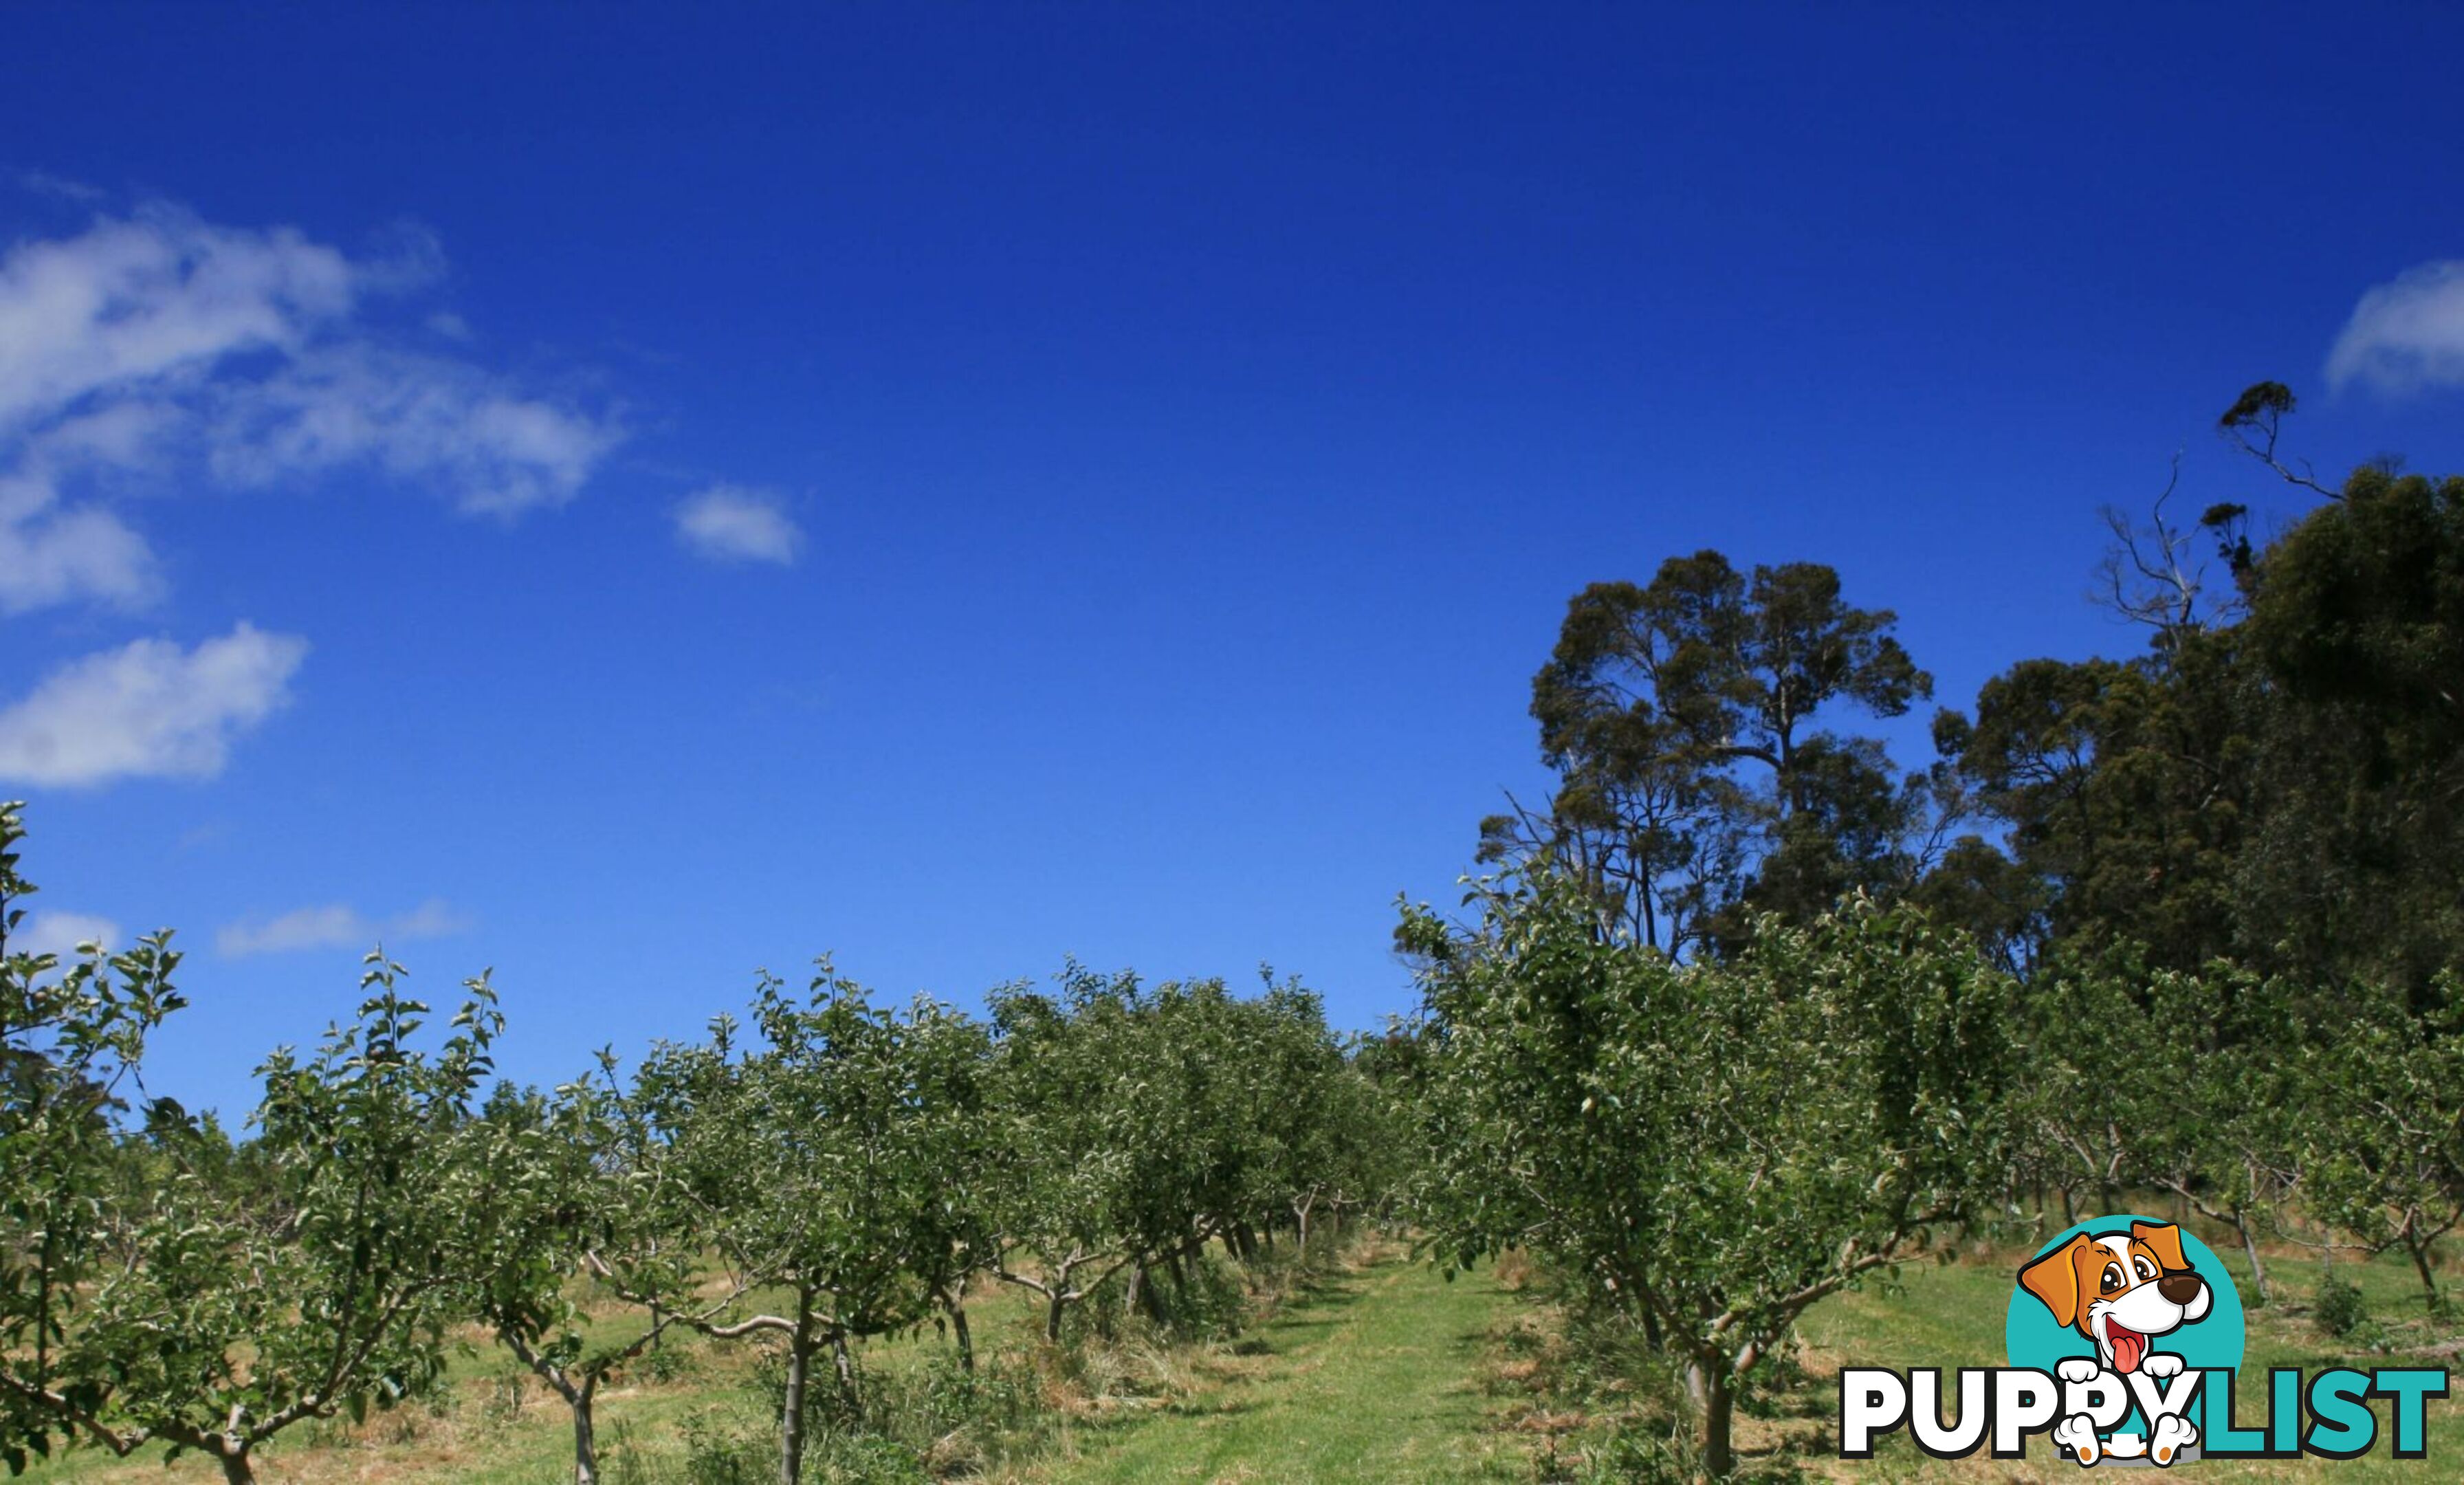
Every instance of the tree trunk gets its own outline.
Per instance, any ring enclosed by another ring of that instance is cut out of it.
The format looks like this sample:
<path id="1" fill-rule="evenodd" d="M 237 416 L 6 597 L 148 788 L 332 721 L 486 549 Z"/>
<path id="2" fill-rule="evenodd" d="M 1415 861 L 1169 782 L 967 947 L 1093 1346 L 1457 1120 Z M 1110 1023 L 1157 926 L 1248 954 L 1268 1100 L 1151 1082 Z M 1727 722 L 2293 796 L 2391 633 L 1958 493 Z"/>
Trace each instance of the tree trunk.
<path id="1" fill-rule="evenodd" d="M 2406 1242 L 2425 1290 L 2426 1302 L 2430 1310 L 2434 1313 L 2439 1309 L 2440 1294 L 2429 1261 L 2429 1244 L 2418 1241 L 2408 1232 Z"/>
<path id="2" fill-rule="evenodd" d="M 2248 1217 L 2246 1213 L 2235 1216 L 2234 1225 L 2242 1239 L 2246 1253 L 2252 1268 L 2254 1290 L 2262 1301 L 2270 1299 L 2268 1283 L 2262 1262 Z"/>
<path id="3" fill-rule="evenodd" d="M 1664 1348 L 1662 1331 L 1657 1308 L 1648 1286 L 1639 1283 L 1635 1286 L 1642 1322 L 1647 1349 L 1654 1355 L 1662 1354 Z"/>
<path id="4" fill-rule="evenodd" d="M 839 1388 L 839 1400 L 845 1416 L 851 1421 L 856 1417 L 860 1401 L 856 1377 L 844 1327 L 833 1327 L 830 1336 Z"/>
<path id="5" fill-rule="evenodd" d="M 1723 1359 L 1715 1357 L 1691 1363 L 1688 1371 L 1688 1387 L 1700 1414 L 1702 1464 L 1705 1474 L 1713 1480 L 1724 1479 L 1734 1470 L 1732 1436 L 1734 1395 L 1731 1376 Z"/>
<path id="6" fill-rule="evenodd" d="M 790 1337 L 786 1377 L 781 1410 L 781 1485 L 800 1485 L 802 1459 L 805 1442 L 805 1395 L 813 1346 L 811 1294 L 800 1291 L 795 1327 Z"/>
<path id="7" fill-rule="evenodd" d="M 572 1415 L 575 1452 L 575 1485 L 598 1485 L 599 1477 L 596 1465 L 595 1431 L 595 1390 L 599 1378 L 595 1374 L 587 1379 L 568 1401 Z"/>
<path id="8" fill-rule="evenodd" d="M 1143 1262 L 1136 1266 L 1133 1283 L 1141 1311 L 1157 1326 L 1168 1326 L 1172 1319 L 1160 1290 L 1152 1280 Z"/>
<path id="9" fill-rule="evenodd" d="M 243 1446 L 228 1452 L 218 1452 L 216 1456 L 224 1474 L 227 1485 L 254 1485 L 255 1479 L 248 1447 Z"/>
<path id="10" fill-rule="evenodd" d="M 972 1373 L 977 1369 L 967 1314 L 963 1304 L 952 1303 L 948 1307 L 955 1340 L 962 1371 Z"/>
<path id="11" fill-rule="evenodd" d="M 1045 1336 L 1047 1342 L 1058 1344 L 1061 1339 L 1062 1322 L 1067 1300 L 1065 1283 L 1055 1280 L 1047 1293 Z"/>

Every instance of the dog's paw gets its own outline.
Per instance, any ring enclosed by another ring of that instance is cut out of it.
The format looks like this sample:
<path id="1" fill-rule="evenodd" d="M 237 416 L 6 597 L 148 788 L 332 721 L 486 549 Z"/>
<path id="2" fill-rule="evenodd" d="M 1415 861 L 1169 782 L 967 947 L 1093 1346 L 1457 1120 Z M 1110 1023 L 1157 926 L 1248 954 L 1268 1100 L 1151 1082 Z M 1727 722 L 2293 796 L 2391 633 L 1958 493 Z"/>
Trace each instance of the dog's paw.
<path id="1" fill-rule="evenodd" d="M 2057 1376 L 2065 1383 L 2081 1384 L 2093 1381 L 2103 1369 L 2096 1359 L 2072 1357 L 2059 1360 L 2057 1366 Z"/>
<path id="2" fill-rule="evenodd" d="M 2167 1379 L 2177 1375 L 2185 1368 L 2185 1361 L 2180 1355 L 2151 1352 L 2142 1360 L 2139 1370 L 2156 1379 Z"/>
<path id="3" fill-rule="evenodd" d="M 2168 1466 L 2178 1458 L 2182 1452 L 2198 1443 L 2198 1432 L 2195 1427 L 2176 1415 L 2167 1415 L 2158 1420 L 2152 1432 L 2149 1455 L 2158 1466 Z"/>
<path id="4" fill-rule="evenodd" d="M 2097 1465 L 2102 1452 L 2092 1418 L 2085 1413 L 2073 1415 L 2056 1424 L 2050 1435 L 2057 1446 L 2068 1448 L 2079 1465 L 2084 1468 Z"/>

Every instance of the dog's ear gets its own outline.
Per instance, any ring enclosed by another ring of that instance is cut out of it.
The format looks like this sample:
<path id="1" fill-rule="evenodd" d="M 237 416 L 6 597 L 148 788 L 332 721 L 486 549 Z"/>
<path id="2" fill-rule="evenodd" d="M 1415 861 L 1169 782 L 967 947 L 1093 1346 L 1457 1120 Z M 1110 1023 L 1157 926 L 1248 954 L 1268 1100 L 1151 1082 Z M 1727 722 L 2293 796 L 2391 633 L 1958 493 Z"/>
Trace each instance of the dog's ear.
<path id="1" fill-rule="evenodd" d="M 2131 1230 L 2132 1239 L 2149 1248 L 2157 1254 L 2162 1268 L 2172 1273 L 2191 1268 L 2185 1254 L 2179 1227 L 2174 1224 L 2156 1224 L 2133 1222 Z"/>
<path id="2" fill-rule="evenodd" d="M 2076 1325 L 2079 1314 L 2079 1287 L 2075 1255 L 2090 1239 L 2084 1234 L 2078 1234 L 2061 1247 L 2029 1263 L 2018 1274 L 2020 1284 L 2043 1302 L 2065 1329 Z"/>

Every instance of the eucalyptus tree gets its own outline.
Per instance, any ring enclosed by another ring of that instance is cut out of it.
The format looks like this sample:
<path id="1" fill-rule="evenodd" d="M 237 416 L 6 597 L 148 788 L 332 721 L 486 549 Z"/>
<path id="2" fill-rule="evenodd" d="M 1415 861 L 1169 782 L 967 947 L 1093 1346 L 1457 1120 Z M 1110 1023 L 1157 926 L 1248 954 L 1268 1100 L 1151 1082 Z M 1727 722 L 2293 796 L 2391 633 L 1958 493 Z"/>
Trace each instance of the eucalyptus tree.
<path id="1" fill-rule="evenodd" d="M 1436 1166 L 1422 1187 L 1422 1216 L 1433 1242 L 1457 1265 L 1516 1246 L 1542 1252 L 1596 1302 L 1636 1321 L 1686 1369 L 1705 1468 L 1717 1475 L 1732 1468 L 1731 1422 L 1738 1387 L 1815 1302 L 1922 1250 L 1932 1233 L 1997 1196 L 2007 1141 L 2001 1102 L 2012 1073 L 2009 981 L 1968 942 L 1907 909 L 1882 910 L 1859 898 L 1806 926 L 1765 920 L 1734 962 L 1680 964 L 1634 939 L 1603 939 L 1586 884 L 1540 870 L 1484 884 L 1481 923 L 1462 935 L 1423 908 L 1407 912 L 1404 936 L 1421 950 L 1430 1064 L 1423 1097 Z"/>
<path id="2" fill-rule="evenodd" d="M 113 1120 L 140 1066 L 147 1035 L 185 1003 L 171 980 L 179 961 L 166 929 L 115 957 L 89 942 L 64 969 L 55 955 L 23 950 L 24 898 L 38 890 L 19 874 L 23 805 L 0 803 L 0 1460 L 13 1474 L 58 1445 L 80 1440 L 123 1454 L 144 1443 L 145 1431 L 121 1418 L 122 1379 L 110 1350 L 98 1342 L 93 1320 L 100 1289 L 124 1259 L 127 1215 L 112 1198 L 121 1156 Z"/>
<path id="3" fill-rule="evenodd" d="M 1922 792 L 1894 773 L 1879 741 L 1826 729 L 1823 720 L 1843 705 L 1892 718 L 1931 694 L 1931 681 L 1894 637 L 1895 614 L 1847 605 L 1835 568 L 1797 562 L 1741 572 L 1717 550 L 1665 560 L 1649 583 L 1594 583 L 1571 599 L 1552 656 L 1531 682 L 1544 759 L 1560 778 L 1546 808 L 1495 816 L 1483 824 L 1483 859 L 1507 864 L 1542 855 L 1587 885 L 1605 932 L 1614 930 L 1676 957 L 1734 942 L 1754 911 L 1810 919 L 1851 887 L 1898 888 L 1917 875 L 1908 845 L 1925 810 Z"/>
<path id="4" fill-rule="evenodd" d="M 2240 627 L 2257 701 L 2252 740 L 2259 811 L 2235 877 L 2254 956 L 2317 976 L 2362 978 L 2399 986 L 2426 1006 L 2437 974 L 2464 963 L 2464 475 L 2434 477 L 2366 465 L 2254 557 L 2248 570 L 2249 616 Z"/>
<path id="5" fill-rule="evenodd" d="M 2455 676 L 2464 676 L 2464 477 L 2412 475 L 2374 462 L 2330 486 L 2276 452 L 2295 397 L 2279 383 L 2250 387 L 2220 420 L 2225 435 L 2319 500 L 2260 545 L 2247 536 L 2248 506 L 2214 503 L 2199 520 L 2233 576 L 2232 598 L 2209 600 L 2182 552 L 2191 534 L 2159 522 L 2145 547 L 2124 527 L 2121 565 L 2146 573 L 2148 586 L 2115 601 L 2154 625 L 2145 652 L 2123 659 L 2023 660 L 1985 684 L 1969 718 L 1947 713 L 1935 733 L 1942 752 L 1984 810 L 2003 823 L 2001 853 L 1978 840 L 1958 863 L 1974 908 L 2027 934 L 2137 941 L 2155 964 L 2196 973 L 2219 957 L 2261 972 L 2399 985 L 2420 1004 L 2464 948 L 2464 723 Z"/>

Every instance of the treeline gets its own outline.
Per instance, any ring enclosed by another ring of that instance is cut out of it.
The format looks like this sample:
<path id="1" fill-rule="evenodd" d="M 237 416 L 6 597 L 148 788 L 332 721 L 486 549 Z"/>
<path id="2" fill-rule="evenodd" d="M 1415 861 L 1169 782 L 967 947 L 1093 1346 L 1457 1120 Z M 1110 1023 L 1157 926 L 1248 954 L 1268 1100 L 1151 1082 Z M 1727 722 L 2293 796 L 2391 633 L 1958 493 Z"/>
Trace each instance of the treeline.
<path id="1" fill-rule="evenodd" d="M 2133 941 L 2164 966 L 2197 969 L 2221 957 L 2252 969 L 2426 987 L 2464 941 L 2464 476 L 2434 478 L 2372 464 L 2331 490 L 2288 464 L 2277 450 L 2292 393 L 2263 382 L 2229 408 L 2219 429 L 2316 504 L 2267 543 L 2254 542 L 2248 503 L 2215 502 L 2185 521 L 2167 490 L 2144 516 L 2106 512 L 2114 542 L 2097 577 L 2099 601 L 2146 635 L 2142 653 L 2120 658 L 2022 660 L 1984 685 L 1970 709 L 1936 713 L 1933 759 L 1903 765 L 1855 717 L 1899 718 L 1933 697 L 1933 681 L 1897 639 L 1894 611 L 1850 606 L 1836 569 L 1815 562 L 1739 569 L 1715 550 L 1666 560 L 1649 583 L 1596 583 L 1573 598 L 1553 654 L 1533 681 L 1531 709 L 1555 787 L 1482 824 L 1482 856 L 1502 863 L 1544 853 L 1595 894 L 1603 924 L 1680 958 L 1734 950 L 1760 913 L 1806 922 L 1851 891 L 1922 903 L 2025 973 L 2057 942 Z"/>
<path id="2" fill-rule="evenodd" d="M 476 1326 L 512 1353 L 570 1407 L 578 1482 L 598 1478 L 594 1405 L 604 1384 L 671 1331 L 770 1343 L 783 1363 L 778 1477 L 795 1485 L 815 1413 L 859 1406 L 852 1341 L 933 1325 L 973 1370 L 967 1305 L 992 1285 L 1031 1292 L 1053 1341 L 1073 1311 L 1099 1302 L 1165 1324 L 1206 1280 L 1209 1244 L 1247 1256 L 1280 1242 L 1305 1250 L 1329 1224 L 1387 1198 L 1404 1139 L 1393 1097 L 1296 982 L 1240 998 L 1217 980 L 1155 985 L 1070 967 L 1050 994 L 1019 984 L 994 990 L 981 1019 L 929 998 L 887 1006 L 825 964 L 804 993 L 764 977 L 746 1021 L 717 1017 L 705 1042 L 653 1047 L 627 1074 L 610 1052 L 591 1075 L 547 1092 L 496 1080 L 492 1056 L 503 1020 L 483 978 L 441 1029 L 399 986 L 400 966 L 372 955 L 358 1013 L 309 1053 L 276 1051 L 259 1070 L 265 1093 L 244 1140 L 141 1088 L 144 1042 L 182 1006 L 167 932 L 113 957 L 93 948 L 69 965 L 0 943 L 0 1451 L 12 1474 L 63 1446 L 203 1452 L 244 1482 L 259 1447 L 302 1421 L 389 1407 L 435 1385 L 456 1337 Z M 20 927 L 19 806 L 0 807 L 0 933 Z M 631 1324 L 584 1323 L 584 1294 L 622 1300 Z"/>
<path id="3" fill-rule="evenodd" d="M 2212 504 L 2193 522 L 2114 515 L 2102 600 L 2145 627 L 2145 653 L 2123 660 L 2025 661 L 1986 684 L 1971 713 L 1939 713 L 1934 761 L 1905 769 L 1843 718 L 1902 715 L 1932 692 L 1885 610 L 1848 607 L 1834 570 L 1812 563 L 1740 572 L 1714 551 L 1668 561 L 1648 585 L 1599 584 L 1575 596 L 1531 705 L 1556 783 L 1548 798 L 1484 823 L 1481 854 L 1499 870 L 1474 886 L 1464 921 L 1415 909 L 1397 935 L 1425 989 L 1416 1074 L 1425 1139 L 1418 1214 L 1456 1262 L 1518 1248 L 1541 1254 L 1582 1305 L 1623 1322 L 1686 1378 L 1704 1473 L 1728 1473 L 1735 1399 L 1821 1297 L 1959 1236 L 2034 1237 L 2158 1190 L 2231 1231 L 2266 1297 L 2265 1241 L 2302 1244 L 2320 1257 L 2403 1251 L 2434 1315 L 2445 1313 L 2431 1249 L 2464 1218 L 2464 485 L 2371 465 L 2329 490 L 2277 453 L 2291 393 L 2261 383 L 2225 412 L 2220 431 L 2320 503 L 2262 544 L 2242 503 Z"/>

